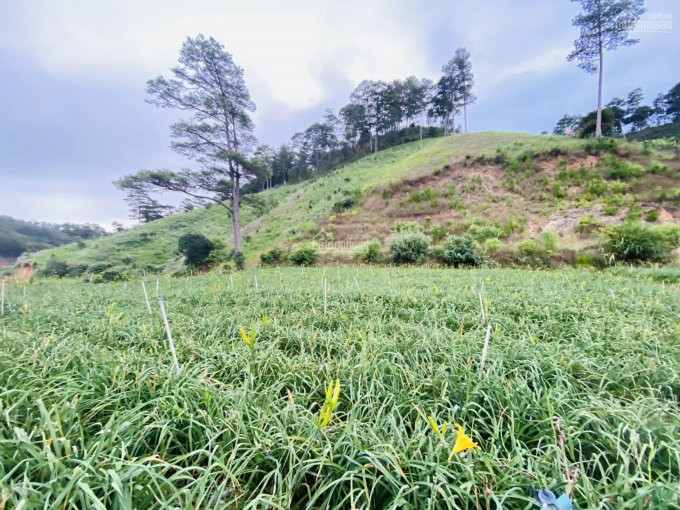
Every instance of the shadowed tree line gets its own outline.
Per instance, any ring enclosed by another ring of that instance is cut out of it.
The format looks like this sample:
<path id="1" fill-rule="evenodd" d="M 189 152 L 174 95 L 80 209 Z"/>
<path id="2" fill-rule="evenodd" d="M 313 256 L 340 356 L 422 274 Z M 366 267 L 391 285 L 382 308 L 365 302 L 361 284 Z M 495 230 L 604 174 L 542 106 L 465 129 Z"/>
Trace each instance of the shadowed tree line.
<path id="1" fill-rule="evenodd" d="M 628 132 L 633 133 L 652 126 L 658 126 L 680 121 L 680 82 L 665 93 L 659 93 L 651 104 L 644 104 L 644 96 L 642 88 L 636 88 L 628 94 L 627 98 L 615 97 L 603 107 L 601 117 L 601 133 L 605 136 L 618 136 Z M 593 111 L 585 115 L 573 114 L 565 114 L 557 123 L 554 129 L 554 134 L 567 134 L 574 133 L 582 137 L 587 137 L 596 134 L 597 124 L 597 112 Z"/>

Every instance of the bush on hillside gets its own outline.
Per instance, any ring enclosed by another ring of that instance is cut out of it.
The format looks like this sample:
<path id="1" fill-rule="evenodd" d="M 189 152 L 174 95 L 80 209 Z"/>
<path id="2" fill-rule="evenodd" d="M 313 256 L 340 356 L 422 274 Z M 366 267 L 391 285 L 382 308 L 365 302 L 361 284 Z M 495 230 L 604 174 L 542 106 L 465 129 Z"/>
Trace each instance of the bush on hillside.
<path id="1" fill-rule="evenodd" d="M 503 236 L 503 229 L 495 225 L 482 225 L 472 224 L 468 229 L 469 234 L 477 241 L 482 242 L 488 239 L 497 239 Z"/>
<path id="2" fill-rule="evenodd" d="M 423 262 L 426 258 L 429 246 L 429 238 L 420 232 L 408 232 L 393 236 L 388 240 L 390 256 L 393 262 L 398 264 Z"/>
<path id="3" fill-rule="evenodd" d="M 381 252 L 381 245 L 380 240 L 374 239 L 367 242 L 360 246 L 357 252 L 357 256 L 362 262 L 367 263 L 379 263 L 382 257 Z"/>
<path id="4" fill-rule="evenodd" d="M 402 220 L 396 220 L 391 226 L 391 231 L 396 233 L 417 232 L 423 232 L 423 227 L 420 223 L 416 221 Z"/>
<path id="5" fill-rule="evenodd" d="M 442 225 L 437 223 L 432 225 L 428 231 L 428 233 L 432 238 L 436 242 L 440 242 L 445 238 L 447 233 L 446 229 Z"/>
<path id="6" fill-rule="evenodd" d="M 466 265 L 478 265 L 481 261 L 481 257 L 474 247 L 474 243 L 472 237 L 468 235 L 463 236 L 453 235 L 448 237 L 443 247 L 442 258 L 445 263 L 455 266 Z"/>
<path id="7" fill-rule="evenodd" d="M 195 233 L 186 233 L 181 236 L 178 241 L 178 251 L 185 256 L 187 265 L 195 267 L 200 265 L 207 261 L 211 253 L 215 246 L 208 238 L 201 234 Z"/>
<path id="8" fill-rule="evenodd" d="M 63 277 L 68 274 L 68 266 L 65 262 L 60 260 L 53 256 L 48 259 L 45 266 L 40 272 L 43 276 L 50 276 Z"/>
<path id="9" fill-rule="evenodd" d="M 260 260 L 263 265 L 277 265 L 281 263 L 285 260 L 285 255 L 283 251 L 276 247 L 260 255 Z"/>
<path id="10" fill-rule="evenodd" d="M 680 239 L 678 228 L 672 224 L 671 228 L 665 226 L 649 227 L 637 222 L 626 222 L 620 225 L 610 228 L 606 233 L 605 249 L 618 260 L 637 261 L 655 261 L 662 260 L 667 257 L 672 249 L 678 246 Z"/>
<path id="11" fill-rule="evenodd" d="M 484 250 L 487 254 L 492 255 L 496 254 L 501 248 L 502 244 L 500 240 L 496 238 L 491 238 L 485 240 L 482 245 Z"/>
<path id="12" fill-rule="evenodd" d="M 296 247 L 296 249 L 290 254 L 289 258 L 292 263 L 299 266 L 311 266 L 316 262 L 317 256 L 317 246 L 313 243 L 302 243 Z"/>

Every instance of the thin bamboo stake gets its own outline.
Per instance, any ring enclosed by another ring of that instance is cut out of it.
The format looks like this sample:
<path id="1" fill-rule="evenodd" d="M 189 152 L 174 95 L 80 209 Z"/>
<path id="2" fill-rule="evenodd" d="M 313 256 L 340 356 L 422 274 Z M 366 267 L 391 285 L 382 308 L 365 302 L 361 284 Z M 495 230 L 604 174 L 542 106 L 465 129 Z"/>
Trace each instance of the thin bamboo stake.
<path id="1" fill-rule="evenodd" d="M 171 352 L 173 363 L 172 363 L 174 371 L 179 374 L 179 365 L 177 359 L 175 348 L 170 328 L 168 321 L 163 299 L 162 297 L 159 297 L 158 300 L 166 332 L 168 339 L 169 348 Z"/>
<path id="2" fill-rule="evenodd" d="M 324 276 L 323 282 L 324 296 L 324 314 L 328 313 L 327 312 L 327 280 Z"/>
<path id="3" fill-rule="evenodd" d="M 491 325 L 490 322 L 487 326 L 483 347 L 480 365 L 479 374 L 480 379 L 482 376 L 483 370 L 486 359 L 488 355 L 489 342 L 491 333 Z"/>
<path id="4" fill-rule="evenodd" d="M 147 291 L 145 286 L 145 282 L 142 278 L 141 283 L 145 300 L 149 315 L 152 315 L 152 311 L 149 300 Z"/>

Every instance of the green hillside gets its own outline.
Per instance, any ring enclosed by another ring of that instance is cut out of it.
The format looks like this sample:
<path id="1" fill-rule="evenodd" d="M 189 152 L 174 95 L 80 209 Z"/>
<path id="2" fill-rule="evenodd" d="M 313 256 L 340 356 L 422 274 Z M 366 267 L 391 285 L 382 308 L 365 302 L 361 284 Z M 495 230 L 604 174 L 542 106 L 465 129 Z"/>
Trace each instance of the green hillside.
<path id="1" fill-rule="evenodd" d="M 632 133 L 626 135 L 626 137 L 632 140 L 651 140 L 661 138 L 673 138 L 680 141 L 680 122 L 676 122 L 657 126 L 651 127 Z"/>
<path id="2" fill-rule="evenodd" d="M 618 155 L 609 158 L 634 161 L 644 169 L 659 165 L 666 170 L 645 173 L 643 177 L 623 182 L 617 179 L 600 182 L 609 170 L 601 162 L 605 155 L 590 142 L 567 137 L 506 132 L 484 132 L 443 137 L 406 144 L 379 152 L 312 180 L 274 188 L 246 198 L 242 213 L 245 257 L 250 264 L 259 260 L 259 254 L 275 246 L 287 249 L 305 239 L 346 241 L 354 228 L 354 240 L 365 234 L 383 239 L 389 234 L 391 222 L 401 219 L 420 221 L 426 230 L 432 222 L 442 222 L 449 232 L 461 232 L 476 224 L 498 223 L 511 216 L 525 223 L 508 238 L 508 243 L 540 232 L 544 226 L 568 217 L 573 231 L 578 217 L 588 214 L 594 218 L 602 216 L 607 196 L 619 197 L 618 210 L 602 221 L 618 221 L 631 206 L 640 208 L 644 214 L 651 208 L 662 208 L 662 221 L 676 221 L 676 207 L 671 197 L 658 193 L 660 188 L 671 190 L 678 187 L 677 164 L 670 153 L 643 154 L 640 143 L 618 142 Z M 228 252 L 231 239 L 230 221 L 222 207 L 214 206 L 168 217 L 105 238 L 67 245 L 30 255 L 23 259 L 43 264 L 52 256 L 71 264 L 91 267 L 102 264 L 132 268 L 137 271 L 159 271 L 179 269 L 183 262 L 176 250 L 178 237 L 187 232 L 197 232 L 224 244 L 223 252 Z M 337 201 L 357 194 L 359 198 L 355 206 L 338 214 L 333 209 Z M 587 245 L 589 240 L 578 237 L 569 241 Z M 423 201 L 415 200 L 420 189 L 428 198 Z M 575 169 L 583 167 L 579 178 Z"/>

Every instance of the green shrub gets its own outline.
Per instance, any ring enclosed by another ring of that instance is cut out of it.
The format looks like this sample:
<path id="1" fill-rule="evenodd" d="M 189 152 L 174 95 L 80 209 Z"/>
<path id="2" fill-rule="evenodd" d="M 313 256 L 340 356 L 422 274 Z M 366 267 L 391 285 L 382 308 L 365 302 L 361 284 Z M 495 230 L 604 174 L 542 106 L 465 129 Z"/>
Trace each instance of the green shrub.
<path id="1" fill-rule="evenodd" d="M 603 207 L 603 214 L 610 216 L 613 216 L 619 213 L 619 206 L 612 204 L 608 204 Z"/>
<path id="2" fill-rule="evenodd" d="M 563 198 L 567 196 L 567 192 L 557 183 L 555 183 L 551 188 L 551 193 L 557 198 Z"/>
<path id="3" fill-rule="evenodd" d="M 496 238 L 486 239 L 483 243 L 483 250 L 487 253 L 493 255 L 497 253 L 500 249 L 502 245 L 501 241 Z"/>
<path id="4" fill-rule="evenodd" d="M 671 248 L 674 248 L 680 246 L 680 226 L 672 223 L 665 223 L 653 227 L 653 231 L 659 235 L 668 243 Z"/>
<path id="5" fill-rule="evenodd" d="M 352 196 L 348 196 L 340 199 L 333 204 L 333 211 L 337 213 L 342 212 L 354 206 L 356 202 L 356 198 Z"/>
<path id="6" fill-rule="evenodd" d="M 429 229 L 428 233 L 432 238 L 435 242 L 439 242 L 445 238 L 447 234 L 446 229 L 440 224 L 433 224 Z"/>
<path id="7" fill-rule="evenodd" d="M 394 222 L 391 226 L 391 231 L 396 233 L 417 232 L 423 232 L 423 226 L 419 222 L 406 220 L 399 220 Z"/>
<path id="8" fill-rule="evenodd" d="M 638 204 L 631 204 L 626 214 L 626 219 L 630 221 L 636 221 L 640 219 L 642 215 L 642 209 L 640 205 Z"/>
<path id="9" fill-rule="evenodd" d="M 67 276 L 74 277 L 81 276 L 88 270 L 88 266 L 85 264 L 69 264 L 67 271 Z"/>
<path id="10" fill-rule="evenodd" d="M 517 248 L 521 254 L 531 256 L 539 254 L 541 250 L 538 243 L 533 239 L 524 239 L 518 243 Z"/>
<path id="11" fill-rule="evenodd" d="M 605 243 L 605 249 L 619 260 L 644 261 L 657 261 L 665 258 L 674 246 L 672 238 L 659 228 L 651 228 L 636 222 L 629 221 L 607 230 L 607 239 Z"/>
<path id="12" fill-rule="evenodd" d="M 586 187 L 587 192 L 597 196 L 600 196 L 607 191 L 607 184 L 602 178 L 590 181 L 589 181 Z"/>
<path id="13" fill-rule="evenodd" d="M 423 193 L 419 190 L 414 190 L 409 193 L 409 199 L 410 201 L 415 203 L 419 203 L 423 201 Z"/>
<path id="14" fill-rule="evenodd" d="M 658 209 L 653 208 L 655 209 L 650 209 L 646 214 L 646 221 L 651 222 L 655 222 L 657 221 L 659 217 L 659 213 Z"/>
<path id="15" fill-rule="evenodd" d="M 476 265 L 481 262 L 481 258 L 475 249 L 472 237 L 468 235 L 464 236 L 453 235 L 448 237 L 443 246 L 442 258 L 445 263 L 455 266 L 464 265 Z"/>
<path id="16" fill-rule="evenodd" d="M 558 235 L 552 231 L 547 230 L 543 231 L 539 234 L 538 243 L 539 241 L 541 251 L 547 254 L 552 254 L 556 252 L 558 248 Z"/>
<path id="17" fill-rule="evenodd" d="M 483 225 L 473 224 L 468 228 L 468 232 L 476 241 L 482 242 L 488 239 L 499 238 L 503 236 L 503 229 L 497 226 L 493 225 Z"/>
<path id="18" fill-rule="evenodd" d="M 648 172 L 654 174 L 669 174 L 670 170 L 667 166 L 655 161 L 655 163 L 654 161 L 650 167 L 649 166 Z"/>
<path id="19" fill-rule="evenodd" d="M 615 152 L 617 148 L 616 141 L 612 138 L 602 137 L 586 142 L 583 146 L 584 151 L 589 154 L 599 154 L 602 152 Z"/>
<path id="20" fill-rule="evenodd" d="M 379 240 L 374 239 L 368 241 L 362 245 L 359 249 L 357 253 L 358 258 L 365 263 L 378 263 L 382 260 L 381 249 L 381 244 Z"/>
<path id="21" fill-rule="evenodd" d="M 290 254 L 289 258 L 292 263 L 299 266 L 311 266 L 316 262 L 317 256 L 317 246 L 313 243 L 302 243 Z"/>
<path id="22" fill-rule="evenodd" d="M 130 275 L 126 273 L 124 269 L 120 268 L 109 268 L 99 273 L 92 275 L 90 282 L 94 283 L 104 283 L 118 281 L 124 281 L 130 279 Z"/>
<path id="23" fill-rule="evenodd" d="M 622 160 L 618 160 L 612 156 L 608 155 L 603 158 L 603 162 L 607 168 L 607 174 L 608 178 L 612 179 L 629 180 L 635 178 L 641 177 L 645 172 L 644 168 L 638 164 Z"/>
<path id="24" fill-rule="evenodd" d="M 60 260 L 53 256 L 51 256 L 47 261 L 44 268 L 39 272 L 44 276 L 50 276 L 63 277 L 68 274 L 68 266 L 66 262 Z"/>
<path id="25" fill-rule="evenodd" d="M 195 233 L 186 233 L 181 236 L 178 241 L 178 251 L 185 256 L 187 265 L 195 267 L 205 262 L 214 248 L 214 245 L 208 238 L 201 234 Z"/>
<path id="26" fill-rule="evenodd" d="M 285 255 L 283 251 L 276 247 L 260 255 L 260 260 L 263 265 L 277 265 L 281 263 L 285 260 Z"/>
<path id="27" fill-rule="evenodd" d="M 389 245 L 389 250 L 392 261 L 398 264 L 405 263 L 412 263 L 421 262 L 425 260 L 428 251 L 429 243 L 429 238 L 420 232 L 409 231 L 390 237 L 388 241 Z"/>
<path id="28" fill-rule="evenodd" d="M 626 193 L 630 189 L 630 185 L 624 182 L 616 180 L 610 183 L 609 188 L 612 194 L 621 194 Z"/>

